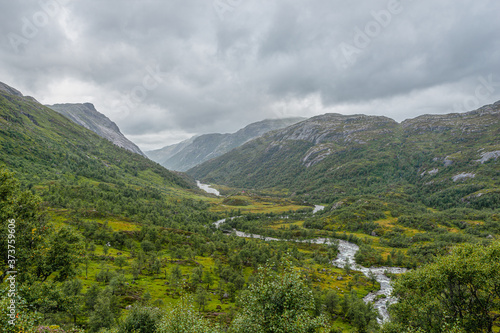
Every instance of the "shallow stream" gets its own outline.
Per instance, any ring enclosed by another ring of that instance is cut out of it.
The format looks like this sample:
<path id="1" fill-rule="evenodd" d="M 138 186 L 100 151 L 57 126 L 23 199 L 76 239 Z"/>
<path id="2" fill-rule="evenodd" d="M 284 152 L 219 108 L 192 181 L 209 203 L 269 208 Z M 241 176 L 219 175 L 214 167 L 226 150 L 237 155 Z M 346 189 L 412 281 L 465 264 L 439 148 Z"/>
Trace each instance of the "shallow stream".
<path id="1" fill-rule="evenodd" d="M 340 268 L 344 268 L 345 264 L 349 262 L 351 269 L 362 272 L 365 276 L 370 277 L 370 271 L 374 274 L 381 287 L 379 291 L 368 294 L 364 299 L 365 303 L 372 302 L 382 318 L 379 322 L 380 323 L 389 319 L 387 308 L 390 304 L 397 302 L 396 298 L 390 296 L 392 292 L 391 279 L 385 275 L 386 273 L 397 274 L 401 274 L 406 272 L 407 268 L 389 267 L 375 267 L 367 268 L 355 263 L 355 254 L 359 249 L 358 245 L 342 240 L 335 240 L 338 244 L 339 254 L 332 264 Z M 240 231 L 234 230 L 235 235 L 240 237 L 261 239 L 267 241 L 281 241 L 280 239 L 245 233 Z M 318 244 L 331 244 L 331 240 L 323 238 L 303 241 L 301 242 L 312 242 Z M 225 218 L 214 223 L 217 228 L 227 220 Z M 317 205 L 313 212 L 316 213 L 326 207 Z M 386 296 L 375 300 L 380 295 Z"/>

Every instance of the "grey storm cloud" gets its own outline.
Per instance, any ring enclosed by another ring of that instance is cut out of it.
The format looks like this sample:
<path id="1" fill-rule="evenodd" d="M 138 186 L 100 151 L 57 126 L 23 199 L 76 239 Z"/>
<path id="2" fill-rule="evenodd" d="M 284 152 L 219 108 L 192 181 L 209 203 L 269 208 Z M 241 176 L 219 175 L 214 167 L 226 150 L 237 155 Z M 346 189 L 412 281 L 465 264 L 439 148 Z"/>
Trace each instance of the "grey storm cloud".
<path id="1" fill-rule="evenodd" d="M 234 131 L 249 123 L 267 118 L 291 116 L 311 116 L 327 112 L 364 113 L 389 116 L 399 121 L 425 113 L 443 113 L 466 110 L 500 100 L 500 41 L 498 37 L 500 2 L 483 0 L 358 0 L 354 2 L 335 0 L 277 0 L 273 1 L 213 0 L 100 0 L 3 0 L 0 5 L 0 80 L 32 95 L 44 103 L 90 102 L 118 124 L 122 130 L 144 149 L 157 148 L 200 133 Z"/>

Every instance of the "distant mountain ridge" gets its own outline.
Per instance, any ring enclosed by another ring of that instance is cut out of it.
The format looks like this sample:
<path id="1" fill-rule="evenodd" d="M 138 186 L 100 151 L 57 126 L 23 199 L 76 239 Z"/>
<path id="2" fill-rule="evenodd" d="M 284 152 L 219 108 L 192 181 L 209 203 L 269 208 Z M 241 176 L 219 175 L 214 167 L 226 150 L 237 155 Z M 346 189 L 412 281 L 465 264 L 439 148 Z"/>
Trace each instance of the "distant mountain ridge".
<path id="1" fill-rule="evenodd" d="M 65 116 L 74 122 L 94 132 L 100 136 L 112 142 L 118 146 L 140 155 L 145 156 L 139 147 L 125 137 L 116 124 L 103 114 L 97 111 L 94 105 L 90 103 L 84 103 L 82 104 L 62 104 L 48 105 L 46 106 Z"/>
<path id="2" fill-rule="evenodd" d="M 190 138 L 179 143 L 163 147 L 163 148 L 155 150 L 145 152 L 146 156 L 152 160 L 164 166 L 164 164 L 168 164 L 169 159 L 174 156 L 193 143 L 195 139 L 200 136 L 194 136 Z"/>
<path id="3" fill-rule="evenodd" d="M 431 207 L 449 208 L 443 203 L 461 206 L 471 202 L 488 207 L 500 202 L 500 102 L 466 113 L 439 115 L 425 115 L 398 123 L 390 118 L 377 116 L 328 114 L 315 117 L 283 129 L 268 133 L 224 155 L 188 170 L 188 174 L 201 181 L 241 188 L 268 189 L 276 188 L 287 189 L 293 194 L 307 199 L 325 202 L 333 202 L 349 196 L 395 192 L 420 199 Z"/>
<path id="4" fill-rule="evenodd" d="M 178 171 L 185 171 L 204 162 L 222 155 L 257 137 L 261 136 L 271 131 L 286 127 L 307 119 L 305 118 L 285 118 L 283 119 L 271 119 L 265 120 L 251 124 L 233 134 L 207 134 L 194 137 L 177 144 L 168 146 L 158 150 L 149 151 L 145 152 L 148 157 L 157 162 L 168 169 Z"/>

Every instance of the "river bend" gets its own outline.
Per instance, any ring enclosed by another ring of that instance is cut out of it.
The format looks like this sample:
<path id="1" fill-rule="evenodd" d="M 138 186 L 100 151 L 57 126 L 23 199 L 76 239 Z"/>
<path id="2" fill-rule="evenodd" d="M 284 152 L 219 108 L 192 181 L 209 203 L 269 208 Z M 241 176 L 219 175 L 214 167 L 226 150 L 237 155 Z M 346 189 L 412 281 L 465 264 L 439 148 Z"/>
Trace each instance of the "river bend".
<path id="1" fill-rule="evenodd" d="M 355 255 L 359 249 L 358 245 L 342 240 L 333 240 L 338 243 L 338 247 L 339 253 L 336 259 L 331 263 L 337 267 L 342 268 L 349 262 L 352 270 L 358 271 L 362 272 L 365 276 L 370 277 L 370 271 L 374 274 L 381 287 L 379 291 L 370 293 L 363 298 L 366 303 L 373 302 L 375 309 L 379 312 L 381 319 L 378 319 L 379 323 L 389 320 L 388 306 L 397 302 L 396 298 L 390 296 L 392 293 L 391 279 L 385 273 L 398 274 L 406 273 L 407 268 L 389 267 L 375 267 L 367 268 L 355 263 Z M 281 241 L 281 239 L 246 233 L 240 231 L 234 230 L 235 235 L 240 237 L 261 239 L 267 241 Z M 331 240 L 323 238 L 308 240 L 301 242 L 312 242 L 318 244 L 331 244 Z M 213 223 L 217 228 L 222 224 L 226 222 L 226 218 Z M 326 207 L 317 205 L 313 212 L 316 213 Z M 380 295 L 386 296 L 375 300 Z"/>

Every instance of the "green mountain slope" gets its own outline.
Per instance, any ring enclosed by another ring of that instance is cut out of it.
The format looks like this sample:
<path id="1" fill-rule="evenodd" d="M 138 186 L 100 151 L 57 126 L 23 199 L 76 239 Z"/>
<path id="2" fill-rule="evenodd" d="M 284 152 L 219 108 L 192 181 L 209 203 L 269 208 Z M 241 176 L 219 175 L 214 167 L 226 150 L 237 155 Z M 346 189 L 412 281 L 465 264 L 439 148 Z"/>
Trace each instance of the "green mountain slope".
<path id="1" fill-rule="evenodd" d="M 330 274 L 342 274 L 342 270 L 330 266 L 328 259 L 336 254 L 335 247 L 277 242 L 271 243 L 253 239 L 246 240 L 227 236 L 209 225 L 222 216 L 209 212 L 207 202 L 220 201 L 222 209 L 230 209 L 219 199 L 196 196 L 191 190 L 191 182 L 141 156 L 122 149 L 13 89 L 4 89 L 0 86 L 0 215 L 3 230 L 15 219 L 16 231 L 17 309 L 15 326 L 7 326 L 8 316 L 0 317 L 0 331 L 49 332 L 100 332 L 129 320 L 138 311 L 142 312 L 152 310 L 161 315 L 166 307 L 178 305 L 180 295 L 192 295 L 199 303 L 199 310 L 215 313 L 226 322 L 224 313 L 232 314 L 239 310 L 236 300 L 255 278 L 258 266 L 270 262 L 278 262 L 290 252 L 301 268 L 300 280 L 309 283 L 321 300 L 333 288 L 344 293 L 354 290 L 364 296 L 377 286 L 358 274 L 356 278 L 360 285 L 350 286 L 353 276 L 341 281 L 329 279 Z M 10 260 L 7 256 L 9 248 L 5 246 L 0 251 L 0 306 L 6 310 L 11 301 L 7 293 Z M 273 216 L 287 210 L 286 200 L 272 200 L 256 197 L 247 197 L 253 204 L 246 208 L 267 211 Z M 15 172 L 22 186 L 18 186 L 14 176 L 4 170 L 4 166 Z M 0 235 L 0 243 L 5 243 L 10 236 L 7 231 Z M 349 303 L 354 307 L 363 303 L 359 298 L 352 298 Z M 348 321 L 339 321 L 331 325 L 349 326 Z M 299 289 L 313 299 L 308 287 Z"/>
<path id="2" fill-rule="evenodd" d="M 461 115 L 420 117 L 400 124 L 383 117 L 326 115 L 277 131 L 251 142 L 219 159 L 220 169 L 210 172 L 225 182 L 263 189 L 286 188 L 305 199 L 333 203 L 322 212 L 287 211 L 291 201 L 265 198 L 250 191 L 223 199 L 194 196 L 192 181 L 136 154 L 130 153 L 56 113 L 14 89 L 0 84 L 0 214 L 4 230 L 13 217 L 16 221 L 16 250 L 18 277 L 18 325 L 9 331 L 42 332 L 54 329 L 45 327 L 57 324 L 60 332 L 102 332 L 119 323 L 131 330 L 145 318 L 151 328 L 165 308 L 182 304 L 181 294 L 193 298 L 204 315 L 228 328 L 230 318 L 245 312 L 238 300 L 253 291 L 252 281 L 259 281 L 259 266 L 269 263 L 272 279 L 279 278 L 274 272 L 283 258 L 290 257 L 297 267 L 295 281 L 304 281 L 296 286 L 315 303 L 315 317 L 327 309 L 326 321 L 331 331 L 352 329 L 376 320 L 376 314 L 360 299 L 379 286 L 359 272 L 332 267 L 331 262 L 337 255 L 338 247 L 302 242 L 275 242 L 226 236 L 211 224 L 221 215 L 209 212 L 207 202 L 220 202 L 212 211 L 234 209 L 230 214 L 244 216 L 229 220 L 220 229 L 231 228 L 285 239 L 324 238 L 337 237 L 360 245 L 355 261 L 366 266 L 377 265 L 415 267 L 435 260 L 435 255 L 449 253 L 450 246 L 467 242 L 487 245 L 500 233 L 500 215 L 498 210 L 461 208 L 438 211 L 427 209 L 422 202 L 438 208 L 452 206 L 497 207 L 499 139 L 498 105 Z M 0 283 L 8 274 L 8 247 L 0 251 Z M 4 172 L 3 165 L 15 171 L 25 190 L 40 194 L 44 202 L 28 191 L 21 191 L 12 175 Z M 5 283 L 0 296 L 0 306 L 6 310 L 11 301 Z M 0 330 L 7 326 L 6 317 L 0 318 Z M 2 233 L 0 243 L 6 241 L 10 233 Z M 348 295 L 339 308 L 342 295 Z M 359 311 L 355 318 L 347 315 Z"/>
<path id="3" fill-rule="evenodd" d="M 282 130 L 272 132 L 212 161 L 207 162 L 188 171 L 189 175 L 208 182 L 244 188 L 269 189 L 287 189 L 294 194 L 303 198 L 330 203 L 348 196 L 391 192 L 408 194 L 436 208 L 460 206 L 471 204 L 478 206 L 490 206 L 500 202 L 500 169 L 497 159 L 500 155 L 500 102 L 497 103 L 469 113 L 445 115 L 425 115 L 399 124 L 389 118 L 358 115 L 346 116 L 331 114 L 315 117 Z"/>
<path id="4" fill-rule="evenodd" d="M 141 222 L 148 222 L 163 226 L 167 226 L 186 221 L 191 214 L 205 214 L 207 208 L 180 198 L 189 196 L 187 190 L 196 188 L 187 178 L 173 173 L 146 158 L 119 147 L 71 121 L 58 113 L 19 93 L 14 94 L 6 89 L 1 89 L 0 94 L 0 161 L 8 170 L 16 172 L 16 176 L 24 186 L 38 192 L 50 207 L 67 209 L 81 216 L 122 216 Z M 196 216 L 190 220 L 197 220 Z"/>
<path id="5" fill-rule="evenodd" d="M 1 159 L 8 167 L 17 170 L 20 174 L 30 175 L 40 179 L 58 179 L 60 175 L 70 173 L 98 180 L 117 180 L 129 177 L 137 177 L 137 173 L 149 170 L 160 177 L 163 185 L 189 187 L 185 181 L 157 164 L 139 156 L 135 156 L 105 140 L 89 130 L 75 124 L 63 116 L 48 108 L 26 98 L 0 92 L 0 141 L 2 145 Z M 123 170 L 124 174 L 117 174 L 118 169 Z"/>

